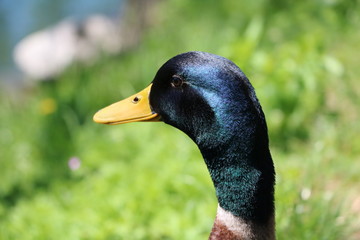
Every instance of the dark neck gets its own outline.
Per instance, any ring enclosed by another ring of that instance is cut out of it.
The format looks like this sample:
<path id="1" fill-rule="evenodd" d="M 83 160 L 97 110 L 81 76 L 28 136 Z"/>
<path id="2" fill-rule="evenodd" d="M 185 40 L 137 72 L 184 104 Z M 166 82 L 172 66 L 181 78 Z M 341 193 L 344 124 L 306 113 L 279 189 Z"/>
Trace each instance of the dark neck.
<path id="1" fill-rule="evenodd" d="M 260 225 L 267 224 L 274 215 L 274 182 L 275 176 L 273 164 L 268 146 L 267 134 L 263 135 L 256 135 L 252 138 L 232 137 L 210 149 L 199 145 L 209 171 L 216 190 L 216 193 L 220 207 L 234 215 L 246 221 L 250 221 Z"/>

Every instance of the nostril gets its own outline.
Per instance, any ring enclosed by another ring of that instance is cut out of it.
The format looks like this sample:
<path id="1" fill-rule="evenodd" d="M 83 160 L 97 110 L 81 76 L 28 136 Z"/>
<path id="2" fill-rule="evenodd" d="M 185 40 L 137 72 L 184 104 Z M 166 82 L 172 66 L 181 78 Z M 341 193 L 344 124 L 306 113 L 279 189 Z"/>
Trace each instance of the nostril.
<path id="1" fill-rule="evenodd" d="M 131 101 L 135 104 L 139 102 L 141 98 L 138 96 L 137 96 Z"/>

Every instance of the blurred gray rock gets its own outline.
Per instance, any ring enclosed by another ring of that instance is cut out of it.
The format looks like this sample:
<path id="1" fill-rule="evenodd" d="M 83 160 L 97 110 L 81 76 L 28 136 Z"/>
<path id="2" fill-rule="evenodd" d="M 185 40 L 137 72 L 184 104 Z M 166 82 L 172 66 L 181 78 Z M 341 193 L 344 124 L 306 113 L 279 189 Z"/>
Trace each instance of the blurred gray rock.
<path id="1" fill-rule="evenodd" d="M 51 79 L 60 73 L 70 65 L 76 61 L 89 63 L 97 59 L 102 54 L 114 54 L 119 53 L 121 46 L 121 29 L 118 21 L 114 20 L 102 15 L 93 15 L 85 20 L 84 22 L 78 23 L 70 19 L 63 20 L 54 26 L 48 28 L 31 34 L 19 42 L 14 49 L 13 56 L 15 62 L 19 69 L 29 78 L 39 80 Z"/>

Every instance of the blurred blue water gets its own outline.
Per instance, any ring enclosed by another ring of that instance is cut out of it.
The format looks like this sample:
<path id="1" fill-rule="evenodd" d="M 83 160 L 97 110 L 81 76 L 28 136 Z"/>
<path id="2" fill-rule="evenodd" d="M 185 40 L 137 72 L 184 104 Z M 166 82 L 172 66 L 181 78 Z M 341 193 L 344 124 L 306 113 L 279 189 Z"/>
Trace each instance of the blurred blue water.
<path id="1" fill-rule="evenodd" d="M 80 21 L 92 14 L 100 13 L 110 16 L 115 16 L 119 15 L 122 4 L 125 0 L 0 0 L 0 71 L 8 71 L 15 68 L 12 59 L 12 51 L 16 43 L 18 42 L 27 35 L 33 32 L 52 25 L 60 21 L 61 19 L 70 17 L 76 20 Z"/>

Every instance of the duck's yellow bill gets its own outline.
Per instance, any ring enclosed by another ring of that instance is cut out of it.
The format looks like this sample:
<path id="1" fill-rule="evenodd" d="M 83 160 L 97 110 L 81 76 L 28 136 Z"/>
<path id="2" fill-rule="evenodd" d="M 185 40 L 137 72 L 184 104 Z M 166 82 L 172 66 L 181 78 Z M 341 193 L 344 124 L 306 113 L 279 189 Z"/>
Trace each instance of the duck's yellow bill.
<path id="1" fill-rule="evenodd" d="M 157 113 L 153 112 L 150 106 L 149 99 L 149 94 L 151 89 L 152 83 L 148 87 L 138 93 L 131 96 L 121 101 L 115 103 L 104 108 L 100 110 L 94 115 L 93 120 L 98 123 L 107 124 L 112 124 L 112 125 L 132 122 L 143 121 L 160 121 L 160 117 Z"/>

